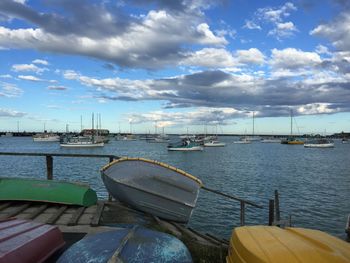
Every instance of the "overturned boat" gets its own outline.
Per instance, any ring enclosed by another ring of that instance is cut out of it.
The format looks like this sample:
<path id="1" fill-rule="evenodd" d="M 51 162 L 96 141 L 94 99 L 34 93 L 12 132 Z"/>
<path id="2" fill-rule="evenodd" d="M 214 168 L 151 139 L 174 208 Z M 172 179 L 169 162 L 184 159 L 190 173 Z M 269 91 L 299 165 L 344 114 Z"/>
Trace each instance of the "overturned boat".
<path id="1" fill-rule="evenodd" d="M 169 220 L 185 223 L 189 221 L 192 211 L 195 206 L 202 183 L 199 179 L 177 168 L 156 161 L 140 158 L 122 158 L 114 161 L 102 168 L 101 173 L 104 184 L 111 195 L 118 200 L 144 212 Z"/>

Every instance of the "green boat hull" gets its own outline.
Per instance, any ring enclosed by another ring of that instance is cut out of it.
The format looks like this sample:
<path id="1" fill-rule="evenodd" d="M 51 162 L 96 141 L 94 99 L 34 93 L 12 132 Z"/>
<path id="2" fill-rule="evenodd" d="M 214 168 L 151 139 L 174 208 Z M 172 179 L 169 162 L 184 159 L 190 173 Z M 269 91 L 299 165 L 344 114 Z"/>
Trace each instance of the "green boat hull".
<path id="1" fill-rule="evenodd" d="M 97 198 L 96 192 L 89 187 L 89 186 L 77 183 L 66 182 L 46 180 L 29 179 L 19 178 L 0 178 L 0 201 L 33 201 L 54 203 L 63 204 L 84 206 L 87 207 L 96 204 Z"/>

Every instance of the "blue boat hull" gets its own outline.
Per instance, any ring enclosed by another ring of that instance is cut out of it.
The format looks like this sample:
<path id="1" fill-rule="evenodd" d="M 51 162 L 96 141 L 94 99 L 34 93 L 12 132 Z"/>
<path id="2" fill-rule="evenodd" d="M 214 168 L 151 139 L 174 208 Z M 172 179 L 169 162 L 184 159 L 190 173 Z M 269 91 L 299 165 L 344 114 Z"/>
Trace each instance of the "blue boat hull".
<path id="1" fill-rule="evenodd" d="M 57 262 L 63 263 L 74 262 L 108 262 L 112 257 L 114 262 L 137 263 L 145 262 L 180 263 L 188 263 L 192 262 L 191 256 L 185 245 L 178 239 L 170 235 L 140 227 L 135 227 L 132 229 L 122 229 L 115 231 L 111 231 L 88 236 L 76 243 L 61 256 Z"/>

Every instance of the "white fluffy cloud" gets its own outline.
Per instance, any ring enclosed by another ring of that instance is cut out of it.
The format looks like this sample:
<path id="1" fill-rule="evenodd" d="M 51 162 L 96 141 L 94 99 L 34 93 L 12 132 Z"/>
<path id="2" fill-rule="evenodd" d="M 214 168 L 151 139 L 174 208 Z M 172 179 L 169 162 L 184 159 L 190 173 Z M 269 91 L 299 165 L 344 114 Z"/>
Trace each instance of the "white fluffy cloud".
<path id="1" fill-rule="evenodd" d="M 44 81 L 44 80 L 31 75 L 19 75 L 18 78 L 24 80 L 33 81 L 35 82 Z"/>
<path id="2" fill-rule="evenodd" d="M 39 74 L 43 72 L 49 70 L 46 68 L 42 68 L 35 66 L 37 65 L 31 64 L 16 64 L 12 65 L 12 71 L 19 72 L 36 72 L 34 73 Z"/>
<path id="3" fill-rule="evenodd" d="M 322 61 L 320 57 L 317 53 L 313 52 L 307 52 L 303 51 L 293 48 L 287 48 L 282 50 L 274 49 L 270 52 L 272 52 L 270 63 L 274 68 L 283 69 L 294 69 L 312 67 L 319 65 Z"/>
<path id="4" fill-rule="evenodd" d="M 251 48 L 248 50 L 238 50 L 236 53 L 237 58 L 239 62 L 239 63 L 248 64 L 263 64 L 265 61 L 265 57 L 264 55 L 259 49 L 255 48 Z"/>

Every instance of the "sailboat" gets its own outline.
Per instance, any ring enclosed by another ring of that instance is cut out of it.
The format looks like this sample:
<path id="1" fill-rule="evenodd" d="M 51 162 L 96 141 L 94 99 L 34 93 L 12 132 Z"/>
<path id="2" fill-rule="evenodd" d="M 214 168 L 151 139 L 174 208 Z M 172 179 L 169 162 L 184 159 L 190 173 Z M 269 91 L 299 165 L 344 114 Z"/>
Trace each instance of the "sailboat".
<path id="1" fill-rule="evenodd" d="M 105 142 L 101 141 L 97 141 L 95 137 L 94 126 L 94 115 L 92 115 L 92 135 L 90 136 L 70 136 L 66 134 L 67 135 L 61 139 L 60 145 L 61 147 L 70 148 L 84 148 L 99 147 L 103 147 Z"/>
<path id="2" fill-rule="evenodd" d="M 217 130 L 217 125 L 216 127 L 216 136 L 208 141 L 204 141 L 204 146 L 207 147 L 222 147 L 226 146 L 226 144 L 222 142 L 221 143 L 218 139 Z"/>
<path id="3" fill-rule="evenodd" d="M 281 140 L 281 144 L 298 145 L 303 145 L 304 143 L 305 142 L 299 139 L 294 137 L 293 134 L 293 112 L 291 109 L 291 132 L 290 136 L 283 140 Z"/>
<path id="4" fill-rule="evenodd" d="M 256 136 L 255 135 L 255 113 L 253 110 L 253 126 L 252 135 L 250 136 L 246 136 L 246 140 L 253 142 L 256 141 L 260 141 L 261 139 L 260 137 Z"/>

